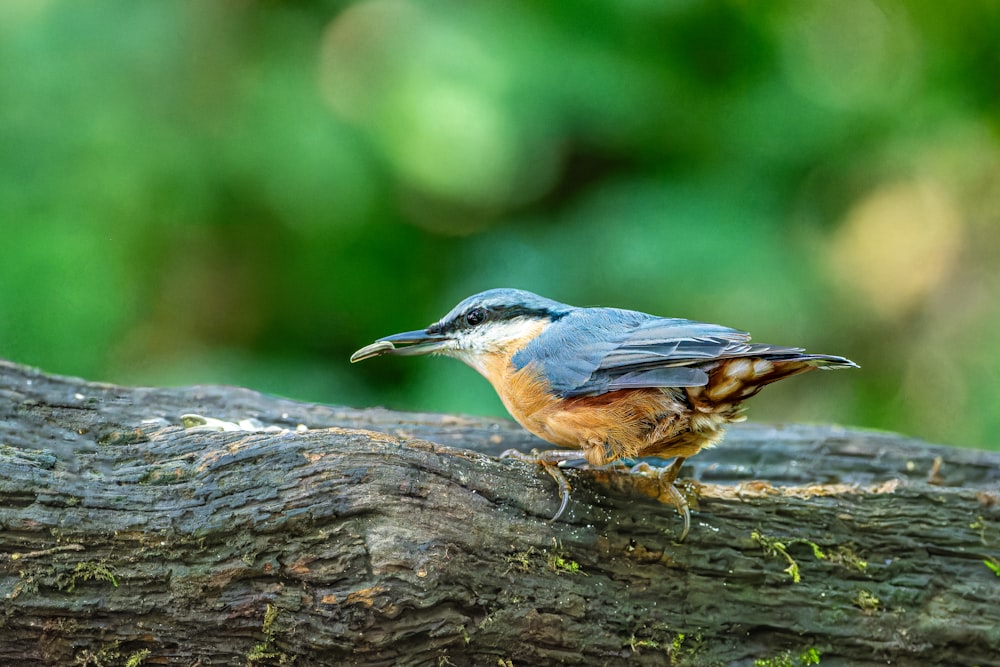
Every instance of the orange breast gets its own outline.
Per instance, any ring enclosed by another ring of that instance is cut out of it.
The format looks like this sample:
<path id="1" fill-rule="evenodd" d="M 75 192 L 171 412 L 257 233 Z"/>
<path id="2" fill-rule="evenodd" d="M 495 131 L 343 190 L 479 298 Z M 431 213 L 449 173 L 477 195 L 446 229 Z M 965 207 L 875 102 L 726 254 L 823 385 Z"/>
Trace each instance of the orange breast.
<path id="1" fill-rule="evenodd" d="M 533 364 L 516 371 L 511 363 L 512 352 L 480 357 L 477 368 L 491 383 L 512 417 L 528 431 L 557 446 L 582 450 L 591 464 L 600 465 L 619 458 L 634 458 L 646 456 L 687 457 L 721 441 L 726 423 L 743 420 L 740 402 L 756 393 L 767 383 L 811 369 L 808 364 L 796 362 L 773 363 L 755 358 L 727 360 L 707 369 L 711 378 L 707 386 L 678 389 L 652 388 L 621 390 L 595 396 L 561 399 L 552 393 L 547 381 Z"/>
<path id="2" fill-rule="evenodd" d="M 557 446 L 583 450 L 589 462 L 599 466 L 616 459 L 655 455 L 668 457 L 692 455 L 709 443 L 704 436 L 695 437 L 689 433 L 691 410 L 679 396 L 670 390 L 654 389 L 621 390 L 596 396 L 561 399 L 550 392 L 548 384 L 531 364 L 516 372 L 508 362 L 505 373 L 498 367 L 490 379 L 507 410 L 528 431 Z"/>

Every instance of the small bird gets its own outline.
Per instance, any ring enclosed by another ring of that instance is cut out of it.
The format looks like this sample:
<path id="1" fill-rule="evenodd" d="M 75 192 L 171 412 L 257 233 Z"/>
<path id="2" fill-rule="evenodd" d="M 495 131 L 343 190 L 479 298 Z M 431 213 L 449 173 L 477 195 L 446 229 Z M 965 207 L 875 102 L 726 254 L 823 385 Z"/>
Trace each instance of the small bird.
<path id="1" fill-rule="evenodd" d="M 488 379 L 511 416 L 528 431 L 549 443 L 575 451 L 555 450 L 527 455 L 511 450 L 503 454 L 543 465 L 561 487 L 562 503 L 552 521 L 561 515 L 570 497 L 570 486 L 556 464 L 583 458 L 596 467 L 618 460 L 655 456 L 675 460 L 660 476 L 661 485 L 685 521 L 679 540 L 686 538 L 690 524 L 690 508 L 673 483 L 685 459 L 722 441 L 726 424 L 745 420 L 740 404 L 767 384 L 814 369 L 858 367 L 854 362 L 839 356 L 807 354 L 800 348 L 751 343 L 749 334 L 729 327 L 677 318 L 664 318 L 632 310 L 574 307 L 520 289 L 492 289 L 466 298 L 441 319 L 425 329 L 386 336 L 352 354 L 351 363 L 384 354 L 403 355 L 439 354 L 459 359 Z"/>

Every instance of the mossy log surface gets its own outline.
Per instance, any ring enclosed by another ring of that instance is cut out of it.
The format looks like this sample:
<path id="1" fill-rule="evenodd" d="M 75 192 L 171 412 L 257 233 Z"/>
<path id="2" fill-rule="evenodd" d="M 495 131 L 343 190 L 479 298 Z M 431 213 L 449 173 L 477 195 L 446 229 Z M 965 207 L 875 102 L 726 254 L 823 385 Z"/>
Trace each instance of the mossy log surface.
<path id="1" fill-rule="evenodd" d="M 898 436 L 824 426 L 734 427 L 722 446 L 693 458 L 682 474 L 696 478 L 692 532 L 684 544 L 674 542 L 681 524 L 673 507 L 659 503 L 655 480 L 612 470 L 567 470 L 574 496 L 562 520 L 548 522 L 558 503 L 554 482 L 538 466 L 494 458 L 504 448 L 532 449 L 542 444 L 508 421 L 351 409 L 292 402 L 233 387 L 127 388 L 51 376 L 4 361 L 0 370 L 0 665 L 556 665 L 805 665 L 987 665 L 1000 663 L 1000 464 L 1000 454 L 930 445 Z M 185 412 L 231 421 L 254 418 L 287 431 L 216 431 L 182 426 Z"/>

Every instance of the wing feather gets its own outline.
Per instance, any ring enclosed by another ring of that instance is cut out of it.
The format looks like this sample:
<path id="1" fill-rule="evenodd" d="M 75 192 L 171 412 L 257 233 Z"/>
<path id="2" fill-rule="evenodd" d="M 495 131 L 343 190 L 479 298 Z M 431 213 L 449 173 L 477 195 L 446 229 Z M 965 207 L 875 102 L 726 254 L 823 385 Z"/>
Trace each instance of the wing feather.
<path id="1" fill-rule="evenodd" d="M 597 309 L 575 309 L 551 325 L 512 358 L 517 369 L 529 363 L 538 364 L 555 392 L 564 397 L 595 395 L 622 389 L 705 386 L 709 375 L 699 367 L 718 359 L 761 354 L 797 354 L 801 349 L 752 344 L 748 333 L 723 326 L 676 318 L 661 318 L 634 311 L 601 308 Z"/>

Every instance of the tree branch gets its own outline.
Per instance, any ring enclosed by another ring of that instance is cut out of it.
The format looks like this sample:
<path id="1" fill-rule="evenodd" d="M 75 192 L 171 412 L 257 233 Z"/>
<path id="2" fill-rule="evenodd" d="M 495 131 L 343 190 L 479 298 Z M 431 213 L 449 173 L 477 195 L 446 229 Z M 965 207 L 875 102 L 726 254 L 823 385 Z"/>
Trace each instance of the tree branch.
<path id="1" fill-rule="evenodd" d="M 562 520 L 548 521 L 559 501 L 553 481 L 537 466 L 493 458 L 501 449 L 545 446 L 508 421 L 300 404 L 231 387 L 126 388 L 46 375 L 18 365 L 0 362 L 0 598 L 0 663 L 7 665 L 271 664 L 458 665 L 618 664 L 624 658 L 641 665 L 813 664 L 987 664 L 995 661 L 1000 643 L 999 454 L 929 445 L 890 434 L 811 426 L 733 428 L 724 444 L 693 459 L 684 472 L 699 479 L 691 535 L 684 544 L 673 543 L 681 522 L 650 478 L 607 470 L 568 470 L 575 493 Z M 254 417 L 250 430 L 218 431 L 181 425 L 186 412 L 232 422 Z"/>

